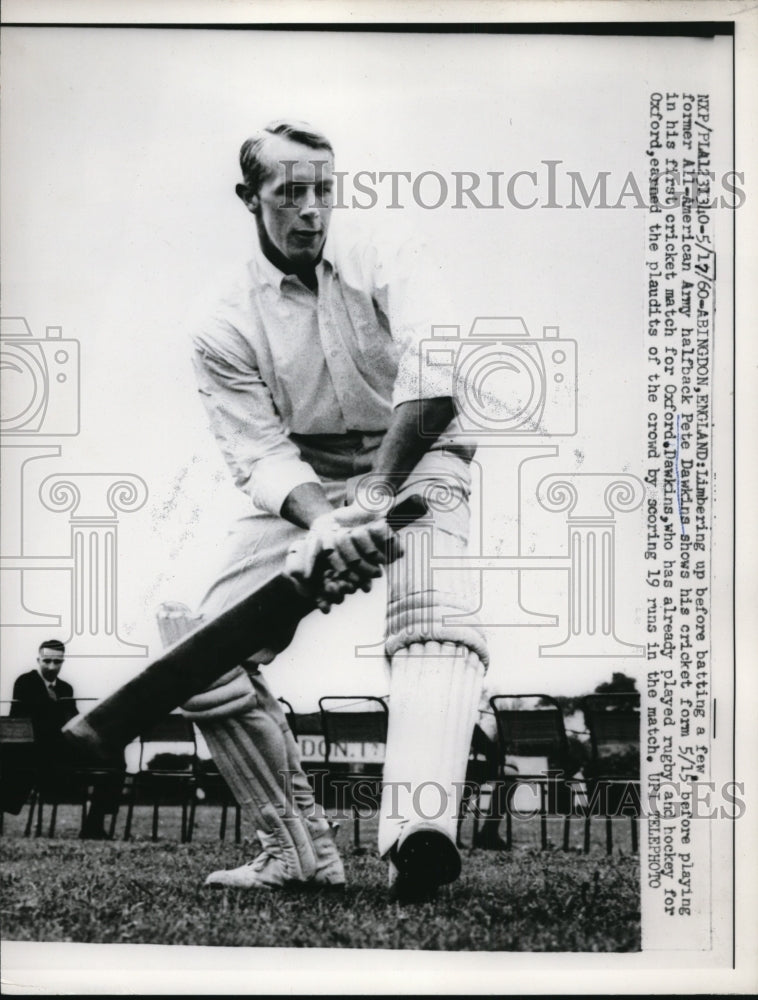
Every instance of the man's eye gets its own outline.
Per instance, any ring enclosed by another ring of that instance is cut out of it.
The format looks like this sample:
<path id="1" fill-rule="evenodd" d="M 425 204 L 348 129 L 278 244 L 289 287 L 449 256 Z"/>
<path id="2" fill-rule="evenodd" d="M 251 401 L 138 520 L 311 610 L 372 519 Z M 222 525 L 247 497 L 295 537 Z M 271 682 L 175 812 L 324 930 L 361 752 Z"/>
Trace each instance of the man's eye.
<path id="1" fill-rule="evenodd" d="M 286 185 L 274 193 L 286 204 L 291 204 L 298 200 L 302 197 L 304 189 L 303 185 Z"/>

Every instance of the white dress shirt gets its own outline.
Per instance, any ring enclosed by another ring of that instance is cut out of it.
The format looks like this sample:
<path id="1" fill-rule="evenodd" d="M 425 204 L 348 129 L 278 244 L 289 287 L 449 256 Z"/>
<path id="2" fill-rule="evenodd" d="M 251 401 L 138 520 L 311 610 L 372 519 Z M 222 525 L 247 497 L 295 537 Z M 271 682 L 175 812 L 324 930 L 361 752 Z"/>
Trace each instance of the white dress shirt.
<path id="1" fill-rule="evenodd" d="M 199 390 L 210 417 L 211 426 L 238 486 L 249 494 L 258 509 L 278 514 L 287 495 L 298 485 L 320 479 L 303 459 L 290 435 L 342 434 L 348 431 L 381 432 L 387 429 L 395 405 L 411 400 L 452 394 L 452 365 L 427 365 L 423 342 L 430 338 L 432 325 L 449 325 L 455 322 L 447 305 L 445 283 L 425 244 L 411 236 L 392 243 L 378 233 L 364 234 L 346 228 L 335 212 L 320 263 L 316 267 L 318 291 L 313 293 L 295 275 L 284 275 L 258 249 L 209 319 L 202 323 L 194 337 L 194 360 Z"/>

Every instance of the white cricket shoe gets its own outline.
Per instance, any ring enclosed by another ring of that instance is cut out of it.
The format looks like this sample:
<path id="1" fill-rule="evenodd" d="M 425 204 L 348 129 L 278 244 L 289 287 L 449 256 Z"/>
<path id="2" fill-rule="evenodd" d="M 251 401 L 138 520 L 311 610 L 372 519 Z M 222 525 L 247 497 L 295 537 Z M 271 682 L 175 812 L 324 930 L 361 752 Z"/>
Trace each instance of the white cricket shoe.
<path id="1" fill-rule="evenodd" d="M 204 885 L 216 888 L 228 887 L 249 890 L 259 889 L 268 891 L 285 889 L 296 890 L 316 889 L 338 891 L 344 890 L 345 884 L 344 868 L 338 851 L 329 833 L 316 839 L 313 844 L 317 859 L 315 873 L 307 879 L 297 878 L 288 868 L 281 849 L 274 836 L 258 831 L 263 850 L 255 859 L 235 869 L 214 871 L 206 879 Z"/>

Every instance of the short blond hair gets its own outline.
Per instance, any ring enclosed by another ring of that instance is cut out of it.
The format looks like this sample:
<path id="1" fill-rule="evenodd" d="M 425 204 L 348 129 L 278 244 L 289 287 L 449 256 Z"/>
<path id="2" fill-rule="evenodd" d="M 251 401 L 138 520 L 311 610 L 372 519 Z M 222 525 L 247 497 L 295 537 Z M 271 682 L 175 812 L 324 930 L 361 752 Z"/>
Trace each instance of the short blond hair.
<path id="1" fill-rule="evenodd" d="M 287 138 L 313 149 L 334 152 L 331 142 L 321 133 L 306 122 L 287 120 L 274 120 L 266 125 L 263 129 L 246 140 L 242 145 L 239 158 L 242 175 L 251 195 L 257 193 L 270 170 L 263 154 L 266 146 L 272 136 Z"/>

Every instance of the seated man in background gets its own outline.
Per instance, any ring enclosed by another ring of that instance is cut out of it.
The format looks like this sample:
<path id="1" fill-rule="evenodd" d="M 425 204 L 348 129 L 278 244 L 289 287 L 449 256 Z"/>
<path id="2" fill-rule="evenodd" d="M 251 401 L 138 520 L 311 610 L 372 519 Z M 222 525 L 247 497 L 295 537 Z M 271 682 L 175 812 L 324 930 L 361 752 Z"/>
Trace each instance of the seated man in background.
<path id="1" fill-rule="evenodd" d="M 61 737 L 61 728 L 78 713 L 72 685 L 59 677 L 65 660 L 65 645 L 58 640 L 52 639 L 42 643 L 38 651 L 37 668 L 20 675 L 14 683 L 11 717 L 28 717 L 32 723 L 38 753 L 39 787 L 44 797 L 54 801 L 70 788 L 56 765 L 67 764 L 66 749 Z M 123 779 L 124 764 L 122 760 L 113 763 L 114 773 L 102 775 L 94 784 L 91 804 L 82 831 L 82 838 L 103 839 L 107 837 L 104 825 L 105 813 L 117 811 Z"/>

